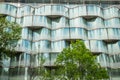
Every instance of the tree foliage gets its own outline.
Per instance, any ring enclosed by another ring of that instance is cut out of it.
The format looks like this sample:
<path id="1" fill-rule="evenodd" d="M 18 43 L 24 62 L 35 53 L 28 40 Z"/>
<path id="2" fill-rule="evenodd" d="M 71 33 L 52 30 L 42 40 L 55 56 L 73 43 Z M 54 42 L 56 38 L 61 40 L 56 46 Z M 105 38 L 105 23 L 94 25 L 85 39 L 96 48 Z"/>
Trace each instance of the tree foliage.
<path id="1" fill-rule="evenodd" d="M 67 79 L 70 80 L 79 80 L 77 79 L 84 80 L 96 80 L 106 78 L 108 78 L 108 75 L 106 70 L 104 69 L 106 68 L 102 68 L 96 61 L 96 56 L 91 53 L 89 49 L 87 49 L 83 41 L 81 41 L 77 40 L 76 42 L 72 42 L 70 46 L 66 48 L 64 48 L 62 52 L 58 55 L 56 62 L 57 65 L 60 66 L 61 66 L 60 69 L 61 76 L 62 76 Z"/>
<path id="2" fill-rule="evenodd" d="M 17 44 L 17 42 L 21 37 L 20 33 L 21 35 L 21 29 L 22 29 L 19 24 L 15 23 L 16 22 L 11 22 L 5 19 L 7 18 L 4 16 L 0 16 L 0 52 L 1 50 L 0 55 L 1 57 L 4 53 L 5 54 L 9 56 L 12 55 L 8 53 L 12 52 L 11 53 L 14 51 L 14 48 Z"/>

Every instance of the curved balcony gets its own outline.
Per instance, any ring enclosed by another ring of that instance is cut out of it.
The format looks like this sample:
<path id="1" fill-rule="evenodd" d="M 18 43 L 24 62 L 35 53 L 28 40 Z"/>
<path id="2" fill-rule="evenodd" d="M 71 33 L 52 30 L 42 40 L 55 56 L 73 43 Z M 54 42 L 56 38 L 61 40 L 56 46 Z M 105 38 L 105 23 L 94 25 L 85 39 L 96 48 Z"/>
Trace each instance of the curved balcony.
<path id="1" fill-rule="evenodd" d="M 26 27 L 24 26 L 32 26 L 32 16 L 23 16 L 25 17 L 21 17 L 20 22 L 22 25 L 22 26 Z"/>
<path id="2" fill-rule="evenodd" d="M 86 19 L 90 19 L 94 18 L 99 17 L 107 19 L 115 17 L 120 17 L 119 12 L 119 8 L 115 7 L 115 6 L 107 8 L 106 8 L 103 10 L 100 6 L 92 5 L 82 5 L 72 8 L 68 8 L 63 5 L 44 5 L 37 7 L 31 7 L 30 5 L 18 6 L 5 3 L 1 3 L 0 6 L 1 7 L 0 14 L 13 16 L 15 17 L 19 17 L 31 15 L 45 15 L 51 18 L 55 18 L 63 16 L 69 17 L 68 16 L 71 18 L 74 18 L 79 16 L 83 16 Z M 104 12 L 104 17 L 103 15 Z"/>
<path id="3" fill-rule="evenodd" d="M 109 67 L 110 69 L 110 64 L 111 63 L 102 61 L 98 63 L 102 66 L 100 67 Z"/>
<path id="4" fill-rule="evenodd" d="M 86 20 L 86 25 L 88 30 L 97 29 L 101 28 L 105 28 L 104 24 L 104 20 L 102 18 L 98 17 L 94 19 L 92 19 Z"/>
<path id="5" fill-rule="evenodd" d="M 21 32 L 22 39 L 24 39 L 32 41 L 32 31 L 30 29 L 26 28 L 22 28 L 22 34 Z"/>
<path id="6" fill-rule="evenodd" d="M 107 29 L 108 37 L 108 39 L 107 40 L 103 40 L 108 43 L 113 43 L 117 42 L 120 38 L 119 36 L 120 34 L 120 29 L 116 28 L 111 28 L 113 29 Z"/>
<path id="7" fill-rule="evenodd" d="M 97 62 L 103 67 L 109 67 L 110 63 L 109 65 L 110 60 L 109 62 L 109 56 L 106 54 L 101 54 L 97 56 Z"/>
<path id="8" fill-rule="evenodd" d="M 85 18 L 86 19 L 90 19 L 98 17 L 98 16 L 103 18 L 103 10 L 100 6 L 92 5 L 80 5 L 80 6 L 72 8 L 69 10 L 70 16 L 70 18 L 73 18 L 81 16 Z"/>
<path id="9" fill-rule="evenodd" d="M 93 39 L 94 41 L 94 39 L 99 40 L 103 40 L 108 39 L 107 34 L 107 33 L 106 29 L 97 29 L 95 30 L 88 30 L 88 39 L 91 40 Z"/>
<path id="10" fill-rule="evenodd" d="M 74 39 L 86 39 L 87 37 L 86 30 L 81 28 L 77 28 L 71 27 L 69 28 L 65 28 L 59 29 L 52 31 L 52 39 L 55 40 L 61 40 Z"/>
<path id="11" fill-rule="evenodd" d="M 58 40 L 65 39 L 69 39 L 69 28 L 64 28 L 60 29 L 54 30 L 52 32 L 52 40 Z"/>
<path id="12" fill-rule="evenodd" d="M 27 27 L 33 30 L 43 28 L 43 27 L 50 28 L 51 24 L 50 26 L 51 22 L 48 18 L 47 18 L 44 16 L 26 16 L 22 17 L 18 19 L 17 18 L 17 22 L 23 26 L 23 27 Z"/>
<path id="13" fill-rule="evenodd" d="M 51 30 L 44 28 L 40 28 L 42 29 L 34 30 L 33 33 L 33 41 L 46 40 L 50 40 L 51 39 L 50 35 L 51 37 Z"/>
<path id="14" fill-rule="evenodd" d="M 11 16 L 6 16 L 6 19 L 11 22 L 15 22 L 15 18 Z"/>
<path id="15" fill-rule="evenodd" d="M 58 53 L 62 51 L 64 47 L 65 48 L 68 44 L 69 45 L 65 40 L 60 40 L 62 41 L 53 41 L 51 44 L 51 52 L 56 53 Z"/>
<path id="16" fill-rule="evenodd" d="M 32 45 L 32 50 L 38 52 L 39 53 L 46 52 L 50 52 L 51 48 L 51 42 L 47 40 L 41 40 L 37 42 L 33 42 Z"/>
<path id="17" fill-rule="evenodd" d="M 119 54 L 120 52 L 120 48 L 119 50 L 120 46 L 119 45 L 120 41 L 118 42 L 117 42 L 113 44 L 108 44 L 107 46 L 108 50 L 108 54 L 112 55 L 115 54 Z"/>
<path id="18" fill-rule="evenodd" d="M 85 29 L 81 28 L 70 28 L 70 32 L 69 35 L 70 39 L 84 39 L 82 40 L 87 39 L 87 33 L 86 35 L 87 31 Z"/>
<path id="19" fill-rule="evenodd" d="M 45 53 L 34 54 L 30 57 L 31 61 L 30 63 L 30 67 L 34 68 L 35 67 L 39 67 L 41 62 L 41 58 L 45 60 L 44 64 L 42 65 L 46 67 L 50 66 L 54 66 L 54 63 L 56 59 L 57 55 L 57 53 L 53 53 L 43 52 Z"/>
<path id="20" fill-rule="evenodd" d="M 100 6 L 92 5 L 81 5 L 83 6 L 79 6 L 78 10 L 79 14 L 78 15 L 83 17 L 88 20 L 91 19 L 93 19 L 99 17 L 103 18 L 103 10 Z"/>
<path id="21" fill-rule="evenodd" d="M 120 28 L 119 25 L 120 27 L 120 19 L 118 18 L 115 18 L 107 20 L 104 21 L 106 29 L 107 28 Z"/>
<path id="22" fill-rule="evenodd" d="M 30 7 L 32 6 L 27 5 L 20 7 L 19 7 L 15 5 L 5 3 L 1 3 L 0 6 L 2 10 L 0 10 L 0 14 L 8 15 L 16 17 L 20 17 L 28 15 L 33 15 L 34 13 L 34 8 Z"/>
<path id="23" fill-rule="evenodd" d="M 20 53 L 26 52 L 27 53 L 31 53 L 31 41 L 27 40 L 19 40 L 16 47 L 15 48 L 16 51 Z"/>
<path id="24" fill-rule="evenodd" d="M 87 24 L 87 21 L 82 17 L 77 18 L 68 20 L 70 21 L 70 27 L 78 27 L 87 29 L 86 25 L 87 26 L 86 22 Z"/>
<path id="25" fill-rule="evenodd" d="M 92 5 L 88 5 L 86 6 L 87 12 L 88 17 L 89 16 L 96 17 L 96 16 L 103 17 L 103 10 L 100 6 Z"/>
<path id="26" fill-rule="evenodd" d="M 65 17 L 59 17 L 61 18 L 56 18 L 51 20 L 51 25 L 52 27 L 51 28 L 55 30 L 56 29 L 64 28 L 65 27 L 69 27 L 69 19 Z"/>
<path id="27" fill-rule="evenodd" d="M 0 3 L 0 9 L 1 7 L 0 14 L 6 15 L 15 16 L 16 16 L 17 11 L 17 7 L 13 5 L 10 4 Z"/>
<path id="28" fill-rule="evenodd" d="M 91 40 L 90 43 L 90 49 L 93 54 L 108 53 L 107 52 L 107 48 L 106 44 L 102 41 L 97 41 L 99 40 L 95 41 L 97 40 Z"/>
<path id="29" fill-rule="evenodd" d="M 72 8 L 69 9 L 69 17 L 72 18 L 73 18 L 85 15 L 87 14 L 86 11 L 86 6 L 80 5 L 82 6 L 79 6 Z"/>
<path id="30" fill-rule="evenodd" d="M 114 6 L 106 8 L 104 10 L 104 18 L 107 19 L 116 17 L 120 17 L 120 15 L 118 14 L 120 14 L 119 10 L 120 9 Z"/>
<path id="31" fill-rule="evenodd" d="M 35 13 L 34 8 L 28 5 L 24 5 L 26 6 L 18 7 L 17 8 L 17 12 L 16 17 L 28 16 L 29 14 L 29 16 L 34 14 Z"/>
<path id="32" fill-rule="evenodd" d="M 31 25 L 38 27 L 42 27 L 51 28 L 51 20 L 45 16 L 33 16 L 33 22 L 32 20 L 33 24 Z"/>
<path id="33" fill-rule="evenodd" d="M 68 8 L 67 8 L 62 5 L 45 5 L 45 15 L 51 18 L 55 18 L 63 16 L 67 16 L 68 14 Z"/>

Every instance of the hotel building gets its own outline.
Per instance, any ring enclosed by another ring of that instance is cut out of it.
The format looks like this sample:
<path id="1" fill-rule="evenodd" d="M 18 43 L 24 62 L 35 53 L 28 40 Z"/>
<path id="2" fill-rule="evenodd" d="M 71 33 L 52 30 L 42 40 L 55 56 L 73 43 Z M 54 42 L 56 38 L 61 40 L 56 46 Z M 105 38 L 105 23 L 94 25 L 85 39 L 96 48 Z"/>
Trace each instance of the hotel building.
<path id="1" fill-rule="evenodd" d="M 31 75 L 31 71 L 30 73 L 31 68 L 36 68 L 40 66 L 39 58 L 44 58 L 45 60 L 44 66 L 51 69 L 55 67 L 54 64 L 55 61 L 57 56 L 65 47 L 69 46 L 71 40 L 83 40 L 87 48 L 94 54 L 98 56 L 97 61 L 102 67 L 106 67 L 108 71 L 110 78 L 109 80 L 120 80 L 120 1 L 118 0 L 17 0 L 19 1 L 13 0 L 0 0 L 0 15 L 5 15 L 7 20 L 19 23 L 22 27 L 21 39 L 18 43 L 16 48 L 15 48 L 18 53 L 15 57 L 10 58 L 6 58 L 6 56 L 4 56 L 0 62 L 0 80 L 29 80 Z"/>

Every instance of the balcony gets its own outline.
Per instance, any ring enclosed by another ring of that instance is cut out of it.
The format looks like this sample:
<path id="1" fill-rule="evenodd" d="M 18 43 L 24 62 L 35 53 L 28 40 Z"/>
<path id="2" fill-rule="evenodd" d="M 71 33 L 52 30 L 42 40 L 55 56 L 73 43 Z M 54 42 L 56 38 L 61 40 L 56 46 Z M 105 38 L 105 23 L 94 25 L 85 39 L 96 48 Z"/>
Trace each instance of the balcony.
<path id="1" fill-rule="evenodd" d="M 119 8 L 118 8 L 114 6 L 110 6 L 112 7 L 105 8 L 104 11 L 104 17 L 105 19 L 109 19 L 117 17 L 120 17 L 120 15 Z"/>
<path id="2" fill-rule="evenodd" d="M 62 5 L 48 5 L 50 6 L 45 5 L 45 15 L 49 17 L 50 18 L 59 18 L 57 17 L 67 16 L 68 14 L 68 8 L 67 8 Z"/>

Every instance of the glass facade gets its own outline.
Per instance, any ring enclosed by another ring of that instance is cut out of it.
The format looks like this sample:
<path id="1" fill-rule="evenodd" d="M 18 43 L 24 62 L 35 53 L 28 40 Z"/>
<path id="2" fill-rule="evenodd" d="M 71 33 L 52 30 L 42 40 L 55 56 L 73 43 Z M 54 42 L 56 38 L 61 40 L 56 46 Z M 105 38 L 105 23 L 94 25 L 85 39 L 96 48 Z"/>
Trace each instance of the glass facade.
<path id="1" fill-rule="evenodd" d="M 31 75 L 29 71 L 31 67 L 35 68 L 40 66 L 40 62 L 39 60 L 41 56 L 45 61 L 44 66 L 53 66 L 57 56 L 62 50 L 70 44 L 70 39 L 74 40 L 79 39 L 83 40 L 87 48 L 91 50 L 94 54 L 98 55 L 97 60 L 97 62 L 101 64 L 102 67 L 110 68 L 109 72 L 111 77 L 111 80 L 119 80 L 120 78 L 120 69 L 119 71 L 120 65 L 120 14 L 120 10 L 119 8 L 115 6 L 111 6 L 104 8 L 103 6 L 92 4 L 86 4 L 88 5 L 81 4 L 77 5 L 59 4 L 41 4 L 38 6 L 27 4 L 22 5 L 18 5 L 18 3 L 10 4 L 12 3 L 0 3 L 0 14 L 3 15 L 7 15 L 6 19 L 12 22 L 16 22 L 20 24 L 22 27 L 22 31 L 21 33 L 22 39 L 18 41 L 18 43 L 15 49 L 18 53 L 19 54 L 14 57 L 10 58 L 7 58 L 7 56 L 3 56 L 2 60 L 0 62 L 0 80 L 29 80 Z"/>

